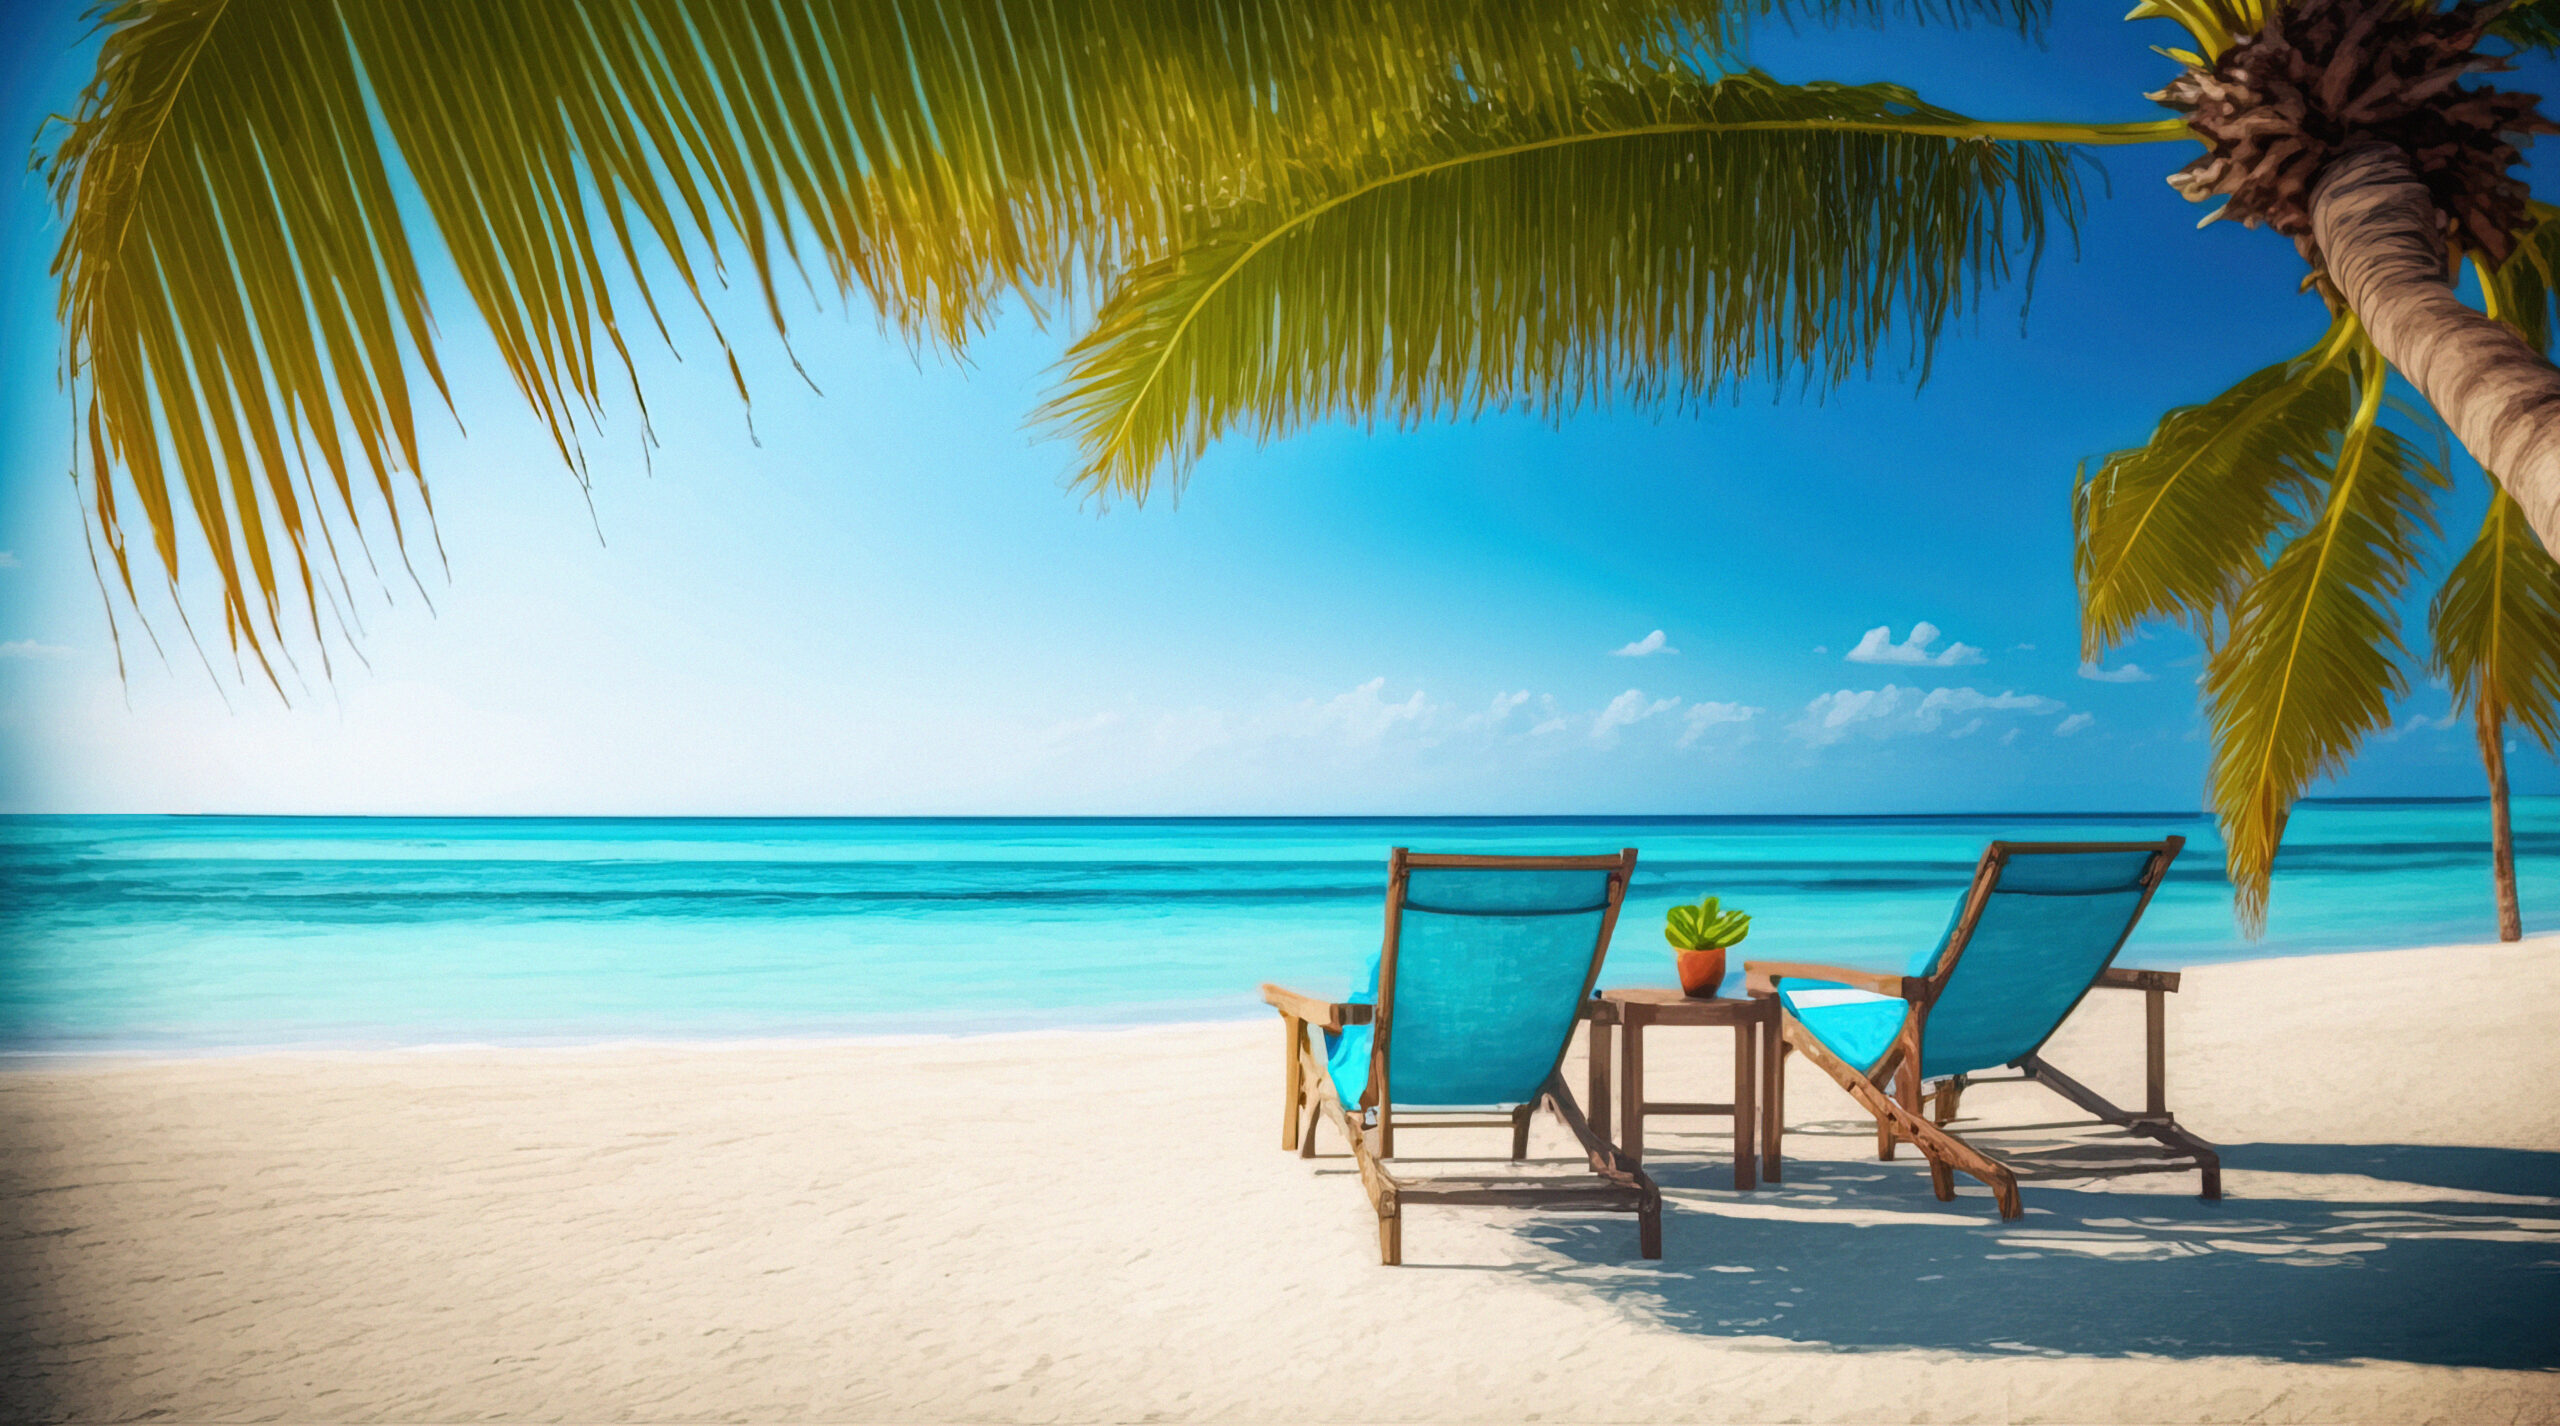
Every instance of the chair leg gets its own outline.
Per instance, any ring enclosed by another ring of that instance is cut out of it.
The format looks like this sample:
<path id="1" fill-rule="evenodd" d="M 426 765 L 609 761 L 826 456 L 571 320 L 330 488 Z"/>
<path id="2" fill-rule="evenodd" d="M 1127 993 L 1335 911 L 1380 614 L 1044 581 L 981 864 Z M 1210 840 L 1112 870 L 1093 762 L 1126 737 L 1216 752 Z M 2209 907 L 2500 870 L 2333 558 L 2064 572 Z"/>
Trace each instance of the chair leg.
<path id="1" fill-rule="evenodd" d="M 1512 1116 L 1512 1142 L 1511 1157 L 1514 1162 L 1522 1161 L 1527 1157 L 1531 1120 L 1535 1107 L 1533 1102 L 1516 1107 Z"/>
<path id="2" fill-rule="evenodd" d="M 1304 1022 L 1297 1017 L 1284 1014 L 1281 1018 L 1284 1026 L 1284 1115 L 1281 1147 L 1285 1150 L 1297 1149 L 1299 1141 L 1299 1114 L 1305 1103 L 1303 1062 Z"/>
<path id="3" fill-rule="evenodd" d="M 1964 1075 L 1956 1075 L 1942 1082 L 1936 1092 L 1935 1121 L 1942 1127 L 1950 1123 L 1955 1118 L 1966 1083 Z"/>
<path id="4" fill-rule="evenodd" d="M 1896 1157 L 1896 1138 L 1892 1124 L 1887 1115 L 1880 1113 L 1876 1115 L 1877 1145 L 1877 1158 L 1881 1161 L 1893 1161 Z M 1878 1085 L 1889 1097 L 1893 1091 L 1893 1082 L 1889 1077 Z"/>
<path id="5" fill-rule="evenodd" d="M 2200 1199 L 2217 1202 L 2222 1196 L 2219 1155 L 2214 1146 L 2186 1131 L 2165 1113 L 2136 1115 L 2128 1113 L 2032 1053 L 2018 1062 L 2032 1079 L 2102 1120 L 2122 1126 L 2191 1157 L 2200 1173 Z"/>
<path id="6" fill-rule="evenodd" d="M 1659 1186 L 1584 1118 L 1559 1073 L 1549 1079 L 1541 1101 L 1554 1115 L 1567 1134 L 1583 1149 L 1593 1170 L 1609 1182 L 1637 1191 L 1640 1255 L 1651 1260 L 1661 1257 L 1661 1197 Z"/>
<path id="7" fill-rule="evenodd" d="M 1928 1161 L 1933 1193 L 1939 1202 L 1952 1202 L 1955 1197 L 1952 1168 L 1934 1157 Z"/>
<path id="8" fill-rule="evenodd" d="M 1299 1156 L 1304 1159 L 1316 1158 L 1316 1130 L 1322 1118 L 1322 1103 L 1309 1103 L 1306 1109 L 1305 1124 L 1299 1142 Z"/>
<path id="9" fill-rule="evenodd" d="M 1379 1247 L 1383 1266 L 1401 1265 L 1401 1224 L 1400 1185 L 1374 1152 L 1370 1134 L 1365 1132 L 1356 1114 L 1342 1110 L 1329 1078 L 1319 1074 L 1312 1090 L 1339 1128 L 1356 1163 L 1364 1192 L 1371 1200 L 1378 1218 Z"/>
<path id="10" fill-rule="evenodd" d="M 2023 1213 L 2014 1173 L 1950 1131 L 1942 1129 L 1903 1104 L 1881 1084 L 1845 1064 L 1799 1026 L 1789 1021 L 1785 1027 L 1791 1044 L 1836 1081 L 1880 1121 L 1880 1133 L 1911 1141 L 1929 1159 L 1933 1172 L 1941 1166 L 1973 1176 L 1990 1188 L 2003 1218 L 2014 1219 Z"/>

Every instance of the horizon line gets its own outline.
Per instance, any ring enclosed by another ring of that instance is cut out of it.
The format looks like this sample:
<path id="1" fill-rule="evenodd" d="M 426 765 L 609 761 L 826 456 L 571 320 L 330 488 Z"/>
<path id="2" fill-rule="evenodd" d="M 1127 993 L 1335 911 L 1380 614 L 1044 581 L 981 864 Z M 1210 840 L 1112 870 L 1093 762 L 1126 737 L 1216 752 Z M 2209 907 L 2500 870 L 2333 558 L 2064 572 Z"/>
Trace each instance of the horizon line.
<path id="1" fill-rule="evenodd" d="M 1977 809 L 1919 812 L 1748 813 L 1359 813 L 1331 814 L 1271 813 L 893 813 L 594 813 L 560 812 L 458 813 L 238 812 L 0 812 L 0 823 L 55 819 L 143 819 L 260 821 L 453 822 L 492 821 L 779 823 L 995 823 L 1122 822 L 1224 823 L 1275 822 L 1351 824 L 1400 822 L 1534 824 L 1791 823 L 1843 821 L 1920 821 L 2010 819 L 2041 820 L 2207 820 L 2212 814 L 2199 808 L 2056 810 Z M 2486 805 L 2486 794 L 2473 796 L 2345 797 L 2299 799 L 2300 805 L 2370 808 Z M 2514 800 L 2542 800 L 2550 795 L 2522 794 Z"/>

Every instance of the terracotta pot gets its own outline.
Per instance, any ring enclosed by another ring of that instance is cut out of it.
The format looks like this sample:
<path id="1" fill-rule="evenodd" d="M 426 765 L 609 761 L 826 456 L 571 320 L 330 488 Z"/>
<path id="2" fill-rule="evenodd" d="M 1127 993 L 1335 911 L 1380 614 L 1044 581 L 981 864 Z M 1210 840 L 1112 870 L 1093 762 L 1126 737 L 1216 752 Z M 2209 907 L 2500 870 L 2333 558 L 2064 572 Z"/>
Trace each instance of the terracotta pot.
<path id="1" fill-rule="evenodd" d="M 1723 947 L 1705 950 L 1677 949 L 1676 956 L 1679 979 L 1684 993 L 1695 998 L 1715 998 L 1726 973 L 1726 951 Z"/>

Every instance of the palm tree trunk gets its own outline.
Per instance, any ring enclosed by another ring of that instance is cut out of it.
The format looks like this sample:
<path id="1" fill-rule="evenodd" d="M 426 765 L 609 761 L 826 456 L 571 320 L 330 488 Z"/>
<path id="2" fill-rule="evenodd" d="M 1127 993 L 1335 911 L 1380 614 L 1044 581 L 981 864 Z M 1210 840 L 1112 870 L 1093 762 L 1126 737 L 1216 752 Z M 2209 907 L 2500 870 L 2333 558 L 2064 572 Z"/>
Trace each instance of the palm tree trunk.
<path id="1" fill-rule="evenodd" d="M 2520 941 L 2522 930 L 2516 879 L 2504 744 L 2503 709 L 2494 699 L 2483 697 L 2477 709 L 2476 727 L 2488 776 L 2492 819 L 2493 876 L 2501 941 Z"/>
<path id="2" fill-rule="evenodd" d="M 2560 370 L 2525 343 L 2513 328 L 2461 303 L 2447 279 L 2449 265 L 2431 199 L 2405 154 L 2385 145 L 2352 150 L 2329 165 L 2314 190 L 2311 205 L 2314 234 L 2330 279 L 2388 360 L 2422 393 L 2466 448 L 2516 499 L 2546 550 L 2560 552 Z"/>

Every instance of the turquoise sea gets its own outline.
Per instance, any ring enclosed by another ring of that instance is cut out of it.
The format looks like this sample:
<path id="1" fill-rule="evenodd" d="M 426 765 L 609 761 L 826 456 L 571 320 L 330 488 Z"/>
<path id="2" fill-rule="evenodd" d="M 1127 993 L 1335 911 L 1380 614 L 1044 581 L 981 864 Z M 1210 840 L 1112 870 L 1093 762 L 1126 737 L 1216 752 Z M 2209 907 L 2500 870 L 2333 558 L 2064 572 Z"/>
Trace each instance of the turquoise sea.
<path id="1" fill-rule="evenodd" d="M 2485 803 L 2305 803 L 2280 861 L 2268 936 L 2254 945 L 2236 935 L 2210 822 L 2185 814 L 1781 818 L 1263 819 L 516 819 L 24 817 L 0 819 L 0 1052 L 140 1050 L 178 1054 L 243 1048 L 796 1037 L 962 1032 L 1250 1017 L 1261 980 L 1339 993 L 1378 934 L 1384 859 L 1389 847 L 1478 852 L 1641 850 L 1640 870 L 1604 980 L 1668 983 L 1661 914 L 1674 902 L 1714 891 L 1757 916 L 1745 955 L 1889 966 L 1936 934 L 1986 840 L 2186 836 L 2191 843 L 2125 956 L 2146 966 L 2492 939 Z M 2560 929 L 2560 797 L 2517 802 L 2519 866 L 2528 930 Z"/>

